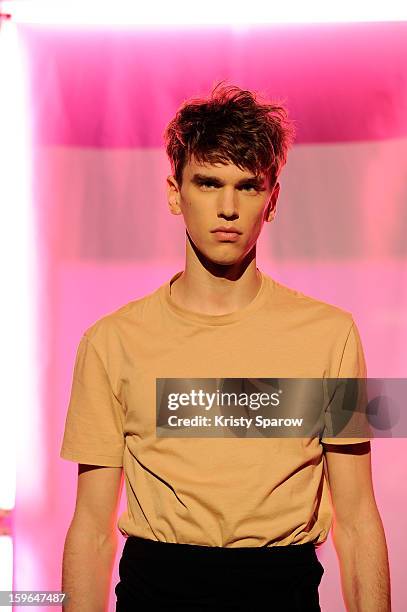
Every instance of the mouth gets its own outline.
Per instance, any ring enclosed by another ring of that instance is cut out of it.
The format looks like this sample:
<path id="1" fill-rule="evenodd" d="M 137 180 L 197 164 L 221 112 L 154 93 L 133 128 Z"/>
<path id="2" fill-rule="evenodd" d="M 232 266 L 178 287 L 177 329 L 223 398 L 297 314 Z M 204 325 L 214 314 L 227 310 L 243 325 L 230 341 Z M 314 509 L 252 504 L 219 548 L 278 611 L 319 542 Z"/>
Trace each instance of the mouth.
<path id="1" fill-rule="evenodd" d="M 223 231 L 219 230 L 214 232 L 214 234 L 218 240 L 223 241 L 236 241 L 239 237 L 239 233 L 230 231 Z"/>

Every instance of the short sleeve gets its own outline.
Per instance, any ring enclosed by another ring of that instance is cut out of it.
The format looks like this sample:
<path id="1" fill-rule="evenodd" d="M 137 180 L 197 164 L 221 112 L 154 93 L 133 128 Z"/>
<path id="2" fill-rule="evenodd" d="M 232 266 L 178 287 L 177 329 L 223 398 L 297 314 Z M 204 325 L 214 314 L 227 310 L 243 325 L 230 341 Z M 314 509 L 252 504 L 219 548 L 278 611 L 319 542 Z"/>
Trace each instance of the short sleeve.
<path id="1" fill-rule="evenodd" d="M 373 436 L 368 420 L 367 409 L 368 404 L 366 379 L 367 375 L 366 362 L 359 332 L 353 320 L 345 342 L 340 364 L 335 392 L 325 411 L 325 421 L 321 439 L 321 443 L 334 444 L 349 444 L 369 441 Z"/>
<path id="2" fill-rule="evenodd" d="M 113 392 L 104 364 L 92 342 L 85 333 L 80 340 L 77 350 L 70 395 L 60 456 L 65 459 L 80 463 L 112 467 L 119 467 L 123 465 L 124 438 L 124 415 L 121 403 Z"/>

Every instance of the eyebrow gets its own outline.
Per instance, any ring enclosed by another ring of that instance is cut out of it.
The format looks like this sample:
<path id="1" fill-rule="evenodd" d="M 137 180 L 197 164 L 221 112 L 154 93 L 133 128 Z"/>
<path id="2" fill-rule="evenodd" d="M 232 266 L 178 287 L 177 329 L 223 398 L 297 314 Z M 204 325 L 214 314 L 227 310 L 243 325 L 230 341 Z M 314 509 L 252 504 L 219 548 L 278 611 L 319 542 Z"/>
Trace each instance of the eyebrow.
<path id="1" fill-rule="evenodd" d="M 224 186 L 225 182 L 219 178 L 214 176 L 206 175 L 198 173 L 195 173 L 190 181 L 196 184 L 199 184 L 203 182 L 210 182 L 218 186 Z M 249 184 L 258 186 L 262 186 L 265 180 L 255 176 L 251 176 L 240 180 L 234 186 L 238 187 Z"/>

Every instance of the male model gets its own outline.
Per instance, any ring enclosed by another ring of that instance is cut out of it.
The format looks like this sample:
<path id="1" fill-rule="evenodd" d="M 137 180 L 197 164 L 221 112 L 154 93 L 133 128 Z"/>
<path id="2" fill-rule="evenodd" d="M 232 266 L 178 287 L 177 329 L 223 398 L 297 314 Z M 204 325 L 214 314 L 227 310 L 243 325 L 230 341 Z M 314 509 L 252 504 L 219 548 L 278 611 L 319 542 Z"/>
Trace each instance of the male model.
<path id="1" fill-rule="evenodd" d="M 259 101 L 252 92 L 219 83 L 207 99 L 186 100 L 167 127 L 164 138 L 173 173 L 167 178 L 169 210 L 186 224 L 186 265 L 155 291 L 102 317 L 83 333 L 77 352 L 61 457 L 79 463 L 78 489 L 75 512 L 66 539 L 63 562 L 63 590 L 68 593 L 67 612 L 98 612 L 106 609 L 117 542 L 116 515 L 124 471 L 128 509 L 119 517 L 118 530 L 127 538 L 119 566 L 120 580 L 116 587 L 116 612 L 147 610 L 269 610 L 284 612 L 320 610 L 318 588 L 324 570 L 314 550 L 327 539 L 331 527 L 340 567 L 344 603 L 349 612 L 386 612 L 390 611 L 389 572 L 385 537 L 372 486 L 369 436 L 336 437 L 325 425 L 318 434 L 306 437 L 263 436 L 255 426 L 245 435 L 235 435 L 231 426 L 219 435 L 205 434 L 205 420 L 195 432 L 187 419 L 191 405 L 172 406 L 177 431 L 158 420 L 166 391 L 185 401 L 203 387 L 208 397 L 217 393 L 222 384 L 237 378 L 250 387 L 267 379 L 317 379 L 366 378 L 366 367 L 360 337 L 351 313 L 282 285 L 256 266 L 256 243 L 265 223 L 273 222 L 280 186 L 278 181 L 294 132 L 283 106 Z M 201 418 L 210 412 L 207 405 L 201 412 Z"/>

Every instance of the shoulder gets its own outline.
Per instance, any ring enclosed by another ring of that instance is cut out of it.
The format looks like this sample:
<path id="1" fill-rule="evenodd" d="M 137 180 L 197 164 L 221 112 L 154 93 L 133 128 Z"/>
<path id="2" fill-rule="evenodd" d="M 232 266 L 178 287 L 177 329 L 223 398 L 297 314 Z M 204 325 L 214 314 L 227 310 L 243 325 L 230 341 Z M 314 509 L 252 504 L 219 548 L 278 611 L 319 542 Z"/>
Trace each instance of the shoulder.
<path id="1" fill-rule="evenodd" d="M 107 348 L 108 343 L 112 349 L 114 344 L 118 344 L 125 336 L 143 323 L 146 307 L 154 304 L 158 298 L 158 289 L 155 290 L 139 298 L 130 301 L 109 312 L 105 313 L 94 321 L 91 325 L 84 329 L 83 336 L 93 344 L 97 348 Z"/>
<path id="2" fill-rule="evenodd" d="M 348 334 L 354 322 L 352 313 L 345 309 L 336 305 L 307 294 L 269 277 L 271 290 L 270 295 L 275 308 L 277 308 L 288 317 L 296 319 L 298 323 L 328 326 L 332 326 L 337 329 L 340 329 L 343 333 Z"/>

